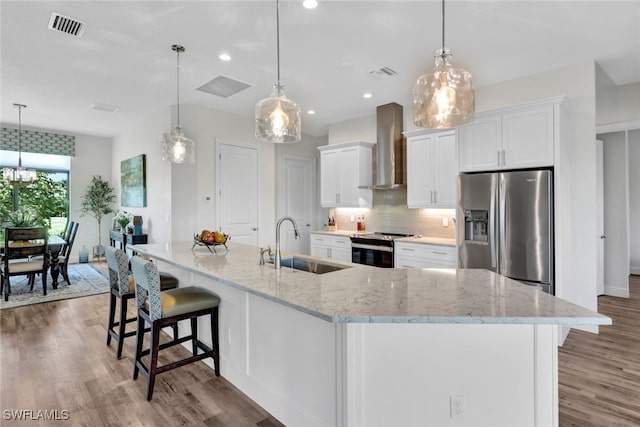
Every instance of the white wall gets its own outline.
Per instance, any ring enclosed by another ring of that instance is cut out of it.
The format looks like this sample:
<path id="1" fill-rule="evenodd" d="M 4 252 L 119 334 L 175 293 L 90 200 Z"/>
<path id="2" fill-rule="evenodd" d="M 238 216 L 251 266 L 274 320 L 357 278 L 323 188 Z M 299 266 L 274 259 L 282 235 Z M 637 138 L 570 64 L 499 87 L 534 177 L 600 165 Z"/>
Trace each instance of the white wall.
<path id="1" fill-rule="evenodd" d="M 88 250 L 91 258 L 92 247 L 98 244 L 98 223 L 92 216 L 80 216 L 79 208 L 82 195 L 85 193 L 87 186 L 94 175 L 99 175 L 104 179 L 110 182 L 111 186 L 115 186 L 111 176 L 112 139 L 106 138 L 76 134 L 76 155 L 71 158 L 69 180 L 69 198 L 70 208 L 69 219 L 79 223 L 78 229 L 71 256 L 71 262 L 76 262 L 78 258 L 78 252 L 84 245 Z M 109 231 L 113 216 L 107 215 L 102 219 L 101 230 L 101 243 L 104 245 L 109 243 Z"/>
<path id="2" fill-rule="evenodd" d="M 629 131 L 628 136 L 629 170 L 629 181 L 630 237 L 630 272 L 633 274 L 640 274 L 640 220 L 640 182 L 640 130 Z"/>
<path id="3" fill-rule="evenodd" d="M 215 197 L 216 181 L 215 167 L 216 141 L 227 143 L 258 143 L 254 136 L 254 121 L 252 117 L 245 117 L 214 109 L 196 106 L 181 106 L 181 121 L 185 134 L 196 142 L 196 165 L 172 165 L 173 200 L 172 205 L 172 227 L 174 240 L 191 240 L 193 233 L 205 228 L 214 229 L 220 224 L 216 214 Z M 258 244 L 269 240 L 272 233 L 275 237 L 275 144 L 261 143 L 259 189 L 259 229 Z M 211 196 L 211 200 L 206 201 L 204 196 Z"/>
<path id="4" fill-rule="evenodd" d="M 377 143 L 377 134 L 376 113 L 374 107 L 372 115 L 366 116 L 347 120 L 330 124 L 328 130 L 328 143 L 329 145 L 347 142 L 358 141 L 364 141 L 372 143 Z"/>
<path id="5" fill-rule="evenodd" d="M 117 197 L 117 209 L 121 208 L 136 215 L 142 216 L 143 222 L 143 232 L 149 234 L 149 243 L 159 243 L 171 241 L 171 230 L 169 221 L 171 217 L 171 165 L 162 161 L 160 139 L 165 132 L 169 132 L 171 121 L 169 108 L 150 113 L 144 120 L 138 123 L 132 128 L 115 138 L 113 144 L 113 158 L 110 166 Z M 146 207 L 121 207 L 120 168 L 121 161 L 141 154 L 146 154 L 146 176 L 147 202 Z"/>
<path id="6" fill-rule="evenodd" d="M 259 245 L 273 244 L 275 240 L 277 172 L 281 165 L 280 160 L 285 153 L 312 158 L 318 157 L 317 146 L 327 144 L 326 138 L 314 138 L 304 134 L 301 143 L 279 147 L 276 154 L 276 144 L 258 143 L 254 138 L 254 118 L 241 116 L 214 109 L 189 105 L 180 105 L 180 119 L 185 135 L 196 142 L 196 165 L 171 165 L 162 161 L 159 140 L 163 133 L 170 133 L 177 117 L 175 107 L 150 114 L 146 119 L 124 134 L 114 139 L 113 177 L 120 177 L 120 161 L 138 154 L 147 154 L 147 207 L 125 209 L 143 217 L 143 230 L 149 234 L 149 242 L 163 243 L 175 240 L 190 240 L 195 232 L 204 228 L 213 229 L 218 225 L 215 202 L 216 176 L 215 170 L 216 142 L 235 143 L 253 143 L 260 144 L 261 152 L 259 200 L 260 208 Z M 118 197 L 120 192 L 117 181 Z"/>
<path id="7" fill-rule="evenodd" d="M 639 120 L 640 118 L 640 82 L 621 86 L 608 87 L 597 91 L 597 98 L 596 123 L 599 125 Z"/>

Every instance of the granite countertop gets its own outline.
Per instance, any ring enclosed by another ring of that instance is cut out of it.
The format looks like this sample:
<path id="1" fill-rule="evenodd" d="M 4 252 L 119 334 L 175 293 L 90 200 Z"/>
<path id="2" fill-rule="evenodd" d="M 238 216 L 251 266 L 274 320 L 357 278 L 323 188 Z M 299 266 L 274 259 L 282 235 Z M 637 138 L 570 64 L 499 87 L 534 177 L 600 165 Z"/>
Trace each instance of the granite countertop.
<path id="1" fill-rule="evenodd" d="M 333 264 L 340 264 L 351 268 L 323 274 L 315 274 L 284 267 L 277 271 L 272 264 L 258 265 L 259 248 L 232 242 L 228 243 L 229 250 L 219 249 L 217 255 L 202 247 L 191 248 L 192 242 L 176 242 L 171 244 L 147 244 L 130 246 L 136 251 L 176 266 L 331 322 L 378 323 L 449 323 L 472 324 L 559 324 L 567 325 L 610 324 L 612 319 L 486 270 L 476 269 L 385 269 L 329 260 Z"/>

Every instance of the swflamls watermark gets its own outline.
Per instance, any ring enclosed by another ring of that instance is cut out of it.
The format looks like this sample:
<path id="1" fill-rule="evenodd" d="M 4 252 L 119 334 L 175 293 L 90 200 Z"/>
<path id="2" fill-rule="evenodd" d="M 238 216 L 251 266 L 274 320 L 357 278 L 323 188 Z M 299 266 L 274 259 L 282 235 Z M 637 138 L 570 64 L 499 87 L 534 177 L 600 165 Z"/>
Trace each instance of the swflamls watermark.
<path id="1" fill-rule="evenodd" d="M 3 420 L 48 420 L 46 421 L 70 420 L 69 411 L 65 409 L 61 410 L 43 410 L 21 409 L 5 409 L 3 412 Z"/>

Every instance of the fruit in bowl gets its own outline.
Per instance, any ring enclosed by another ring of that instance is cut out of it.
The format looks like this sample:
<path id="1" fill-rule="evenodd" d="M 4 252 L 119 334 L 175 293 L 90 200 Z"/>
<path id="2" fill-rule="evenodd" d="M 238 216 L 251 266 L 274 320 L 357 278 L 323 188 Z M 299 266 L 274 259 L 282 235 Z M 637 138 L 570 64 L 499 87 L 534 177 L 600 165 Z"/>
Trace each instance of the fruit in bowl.
<path id="1" fill-rule="evenodd" d="M 195 236 L 198 241 L 209 244 L 224 244 L 228 238 L 228 236 L 220 232 L 216 231 L 210 231 L 205 229 Z"/>

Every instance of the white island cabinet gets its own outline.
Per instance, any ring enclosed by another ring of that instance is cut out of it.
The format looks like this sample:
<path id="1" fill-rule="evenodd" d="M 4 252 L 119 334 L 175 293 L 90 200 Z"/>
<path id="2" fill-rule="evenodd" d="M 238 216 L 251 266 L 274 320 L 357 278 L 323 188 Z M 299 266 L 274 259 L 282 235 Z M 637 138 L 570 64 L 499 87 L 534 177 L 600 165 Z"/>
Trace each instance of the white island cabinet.
<path id="1" fill-rule="evenodd" d="M 320 151 L 320 181 L 321 207 L 372 207 L 372 190 L 360 187 L 372 186 L 372 150 L 373 144 L 361 141 L 344 143 L 318 147 Z"/>
<path id="2" fill-rule="evenodd" d="M 345 263 L 343 269 L 320 275 L 283 267 L 277 271 L 272 264 L 258 265 L 258 248 L 231 242 L 227 252 L 212 255 L 204 247 L 191 250 L 192 242 L 137 245 L 131 248 L 154 259 L 162 270 L 170 271 L 180 279 L 180 287 L 191 284 L 209 289 L 220 296 L 220 374 L 286 425 L 291 426 L 501 426 L 558 426 L 557 341 L 558 325 L 610 324 L 611 319 L 486 270 L 444 269 L 385 269 Z M 463 402 L 463 415 L 455 420 L 451 418 L 452 395 Z M 207 318 L 197 325 L 206 344 L 209 333 Z"/>

